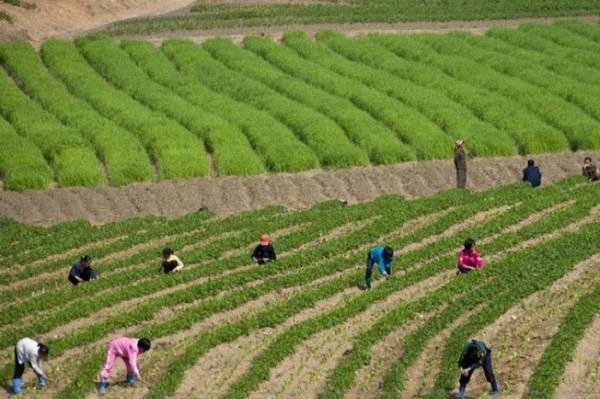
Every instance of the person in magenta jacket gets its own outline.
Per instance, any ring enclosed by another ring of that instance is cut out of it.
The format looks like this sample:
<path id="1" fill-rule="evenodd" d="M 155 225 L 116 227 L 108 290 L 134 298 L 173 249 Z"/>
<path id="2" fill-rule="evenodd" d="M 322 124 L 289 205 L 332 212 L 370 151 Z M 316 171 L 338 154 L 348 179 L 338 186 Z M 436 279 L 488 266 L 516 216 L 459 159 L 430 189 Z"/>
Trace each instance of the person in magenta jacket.
<path id="1" fill-rule="evenodd" d="M 459 253 L 457 262 L 458 274 L 468 273 L 469 272 L 476 269 L 480 269 L 484 267 L 484 261 L 478 251 L 475 247 L 475 242 L 472 238 L 468 238 L 464 243 L 464 247 Z"/>
<path id="2" fill-rule="evenodd" d="M 120 337 L 111 341 L 108 349 L 105 364 L 100 374 L 100 381 L 98 387 L 98 392 L 103 393 L 108 385 L 108 381 L 112 368 L 117 357 L 121 358 L 125 363 L 127 370 L 126 383 L 133 386 L 137 380 L 142 380 L 137 364 L 137 360 L 138 356 L 150 350 L 151 346 L 150 340 L 146 338 L 139 339 L 135 338 Z"/>
<path id="3" fill-rule="evenodd" d="M 375 246 L 368 253 L 366 265 L 365 284 L 364 288 L 368 291 L 371 287 L 372 270 L 374 265 L 377 264 L 378 272 L 387 279 L 391 276 L 391 265 L 393 261 L 393 255 L 394 253 L 392 248 L 388 246 L 383 247 L 381 246 Z"/>

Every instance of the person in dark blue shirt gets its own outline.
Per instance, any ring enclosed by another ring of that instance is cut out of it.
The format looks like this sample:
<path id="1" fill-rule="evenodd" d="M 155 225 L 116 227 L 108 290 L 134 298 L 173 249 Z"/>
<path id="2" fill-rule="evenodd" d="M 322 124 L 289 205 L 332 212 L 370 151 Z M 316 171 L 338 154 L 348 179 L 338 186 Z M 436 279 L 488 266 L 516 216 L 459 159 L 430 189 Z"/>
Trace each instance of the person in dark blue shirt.
<path id="1" fill-rule="evenodd" d="M 459 390 L 457 396 L 458 398 L 463 399 L 467 385 L 475 369 L 479 368 L 483 368 L 484 373 L 487 380 L 491 386 L 491 390 L 490 394 L 494 396 L 499 394 L 499 391 L 495 376 L 492 369 L 491 350 L 483 341 L 473 339 L 464 345 L 458 364 L 460 369 Z"/>
<path id="2" fill-rule="evenodd" d="M 79 261 L 72 265 L 69 272 L 68 279 L 73 285 L 77 285 L 80 283 L 92 280 L 95 280 L 97 276 L 95 271 L 91 268 L 92 262 L 92 258 L 88 255 L 83 255 Z"/>
<path id="3" fill-rule="evenodd" d="M 522 181 L 530 183 L 532 187 L 537 187 L 541 185 L 542 176 L 538 166 L 535 166 L 534 160 L 531 159 L 527 161 L 527 167 L 523 171 L 523 176 Z"/>

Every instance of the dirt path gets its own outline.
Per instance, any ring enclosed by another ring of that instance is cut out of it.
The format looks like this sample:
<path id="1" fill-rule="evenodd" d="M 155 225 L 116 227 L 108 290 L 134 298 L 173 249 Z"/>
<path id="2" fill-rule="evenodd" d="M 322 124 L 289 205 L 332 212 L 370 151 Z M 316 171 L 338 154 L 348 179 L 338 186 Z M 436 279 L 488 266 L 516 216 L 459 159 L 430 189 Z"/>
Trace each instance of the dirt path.
<path id="1" fill-rule="evenodd" d="M 186 180 L 172 180 L 155 183 L 140 183 L 125 187 L 71 188 L 18 192 L 0 191 L 0 215 L 25 223 L 44 226 L 80 219 L 88 220 L 93 224 L 101 224 L 136 217 L 155 215 L 176 218 L 205 207 L 218 216 L 226 216 L 275 204 L 282 205 L 290 209 L 299 209 L 323 201 L 343 198 L 352 203 L 371 200 L 385 194 L 398 194 L 410 199 L 434 194 L 454 187 L 455 176 L 454 167 L 451 160 L 436 160 L 425 162 L 412 162 L 386 166 L 355 168 L 336 171 L 315 170 L 296 174 L 266 174 L 249 177 L 232 176 Z M 481 158 L 470 160 L 467 188 L 475 191 L 484 190 L 519 181 L 528 157 L 517 156 L 502 158 Z M 599 160 L 600 150 L 537 155 L 533 157 L 542 170 L 545 183 L 551 183 L 559 179 L 579 173 L 581 162 L 586 155 Z M 258 195 L 250 189 L 256 185 L 274 187 L 273 191 Z"/>

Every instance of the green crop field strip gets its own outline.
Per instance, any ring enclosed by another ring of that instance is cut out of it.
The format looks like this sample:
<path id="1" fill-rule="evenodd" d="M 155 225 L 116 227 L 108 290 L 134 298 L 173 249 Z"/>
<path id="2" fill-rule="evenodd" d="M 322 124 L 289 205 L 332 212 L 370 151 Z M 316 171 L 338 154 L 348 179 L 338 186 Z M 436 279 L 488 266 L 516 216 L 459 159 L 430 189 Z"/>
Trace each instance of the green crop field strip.
<path id="1" fill-rule="evenodd" d="M 0 148 L 0 173 L 6 190 L 44 189 L 50 187 L 122 185 L 166 179 L 304 171 L 319 168 L 340 169 L 354 166 L 389 165 L 406 161 L 450 158 L 452 142 L 459 138 L 467 140 L 471 155 L 481 157 L 531 154 L 600 148 L 599 25 L 565 20 L 553 25 L 525 24 L 516 29 L 494 28 L 483 36 L 466 33 L 398 35 L 371 34 L 352 39 L 331 31 L 321 31 L 314 41 L 302 32 L 288 31 L 280 44 L 268 38 L 247 36 L 240 47 L 225 39 L 210 39 L 199 45 L 184 39 L 167 39 L 157 48 L 143 41 L 125 40 L 118 42 L 98 33 L 69 41 L 57 39 L 46 40 L 37 51 L 24 42 L 0 43 L 0 89 L 0 134 L 7 145 Z"/>
<path id="2" fill-rule="evenodd" d="M 301 4 L 270 4 L 266 2 L 255 4 L 243 2 L 223 2 L 217 5 L 206 1 L 191 7 L 191 12 L 184 15 L 141 18 L 118 22 L 107 29 L 110 34 L 124 35 L 230 27 L 268 27 L 298 24 L 355 23 L 381 22 L 386 23 L 413 21 L 434 21 L 507 19 L 516 18 L 597 15 L 600 10 L 600 6 L 595 0 L 533 0 L 525 2 L 517 2 L 509 0 L 493 1 L 462 0 L 436 1 L 403 0 L 326 0 L 317 2 L 298 2 Z"/>
<path id="3" fill-rule="evenodd" d="M 269 396 L 304 397 L 399 397 L 407 387 L 414 393 L 415 367 L 425 355 L 432 373 L 420 383 L 417 396 L 447 397 L 457 381 L 456 358 L 464 340 L 483 334 L 494 349 L 495 370 L 503 392 L 526 397 L 552 397 L 581 340 L 597 315 L 600 276 L 597 266 L 600 253 L 593 238 L 599 234 L 600 187 L 575 176 L 535 190 L 521 183 L 479 193 L 454 190 L 411 201 L 388 195 L 374 201 L 343 207 L 333 200 L 293 213 L 275 206 L 218 220 L 205 211 L 173 220 L 151 217 L 93 227 L 85 222 L 74 222 L 41 229 L 2 219 L 0 259 L 6 267 L 2 275 L 0 327 L 1 375 L 8 380 L 15 337 L 29 335 L 46 341 L 52 350 L 46 366 L 53 382 L 43 397 L 64 398 L 84 397 L 93 391 L 108 339 L 119 334 L 151 336 L 155 348 L 140 359 L 146 382 L 137 388 L 112 387 L 106 397 L 162 397 L 169 395 L 238 398 Z M 356 288 L 363 278 L 365 253 L 373 243 L 387 243 L 397 250 L 391 280 L 376 279 L 374 289 L 365 293 Z M 467 235 L 475 237 L 488 264 L 483 270 L 460 277 L 454 276 L 456 252 Z M 100 279 L 73 288 L 65 278 L 68 266 L 83 252 L 93 255 Z M 258 235 L 270 231 L 278 252 L 278 261 L 261 267 L 252 265 L 248 257 Z M 175 247 L 187 266 L 180 273 L 165 275 L 156 272 L 161 247 Z M 515 353 L 531 354 L 523 363 L 517 359 L 521 372 L 515 373 Z M 487 388 L 477 377 L 470 387 L 474 394 Z M 531 336 L 538 336 L 534 350 L 526 345 Z M 501 321 L 512 315 L 519 320 L 511 325 Z M 434 353 L 430 353 L 432 339 L 438 339 Z M 33 375 L 24 380 L 30 387 Z"/>

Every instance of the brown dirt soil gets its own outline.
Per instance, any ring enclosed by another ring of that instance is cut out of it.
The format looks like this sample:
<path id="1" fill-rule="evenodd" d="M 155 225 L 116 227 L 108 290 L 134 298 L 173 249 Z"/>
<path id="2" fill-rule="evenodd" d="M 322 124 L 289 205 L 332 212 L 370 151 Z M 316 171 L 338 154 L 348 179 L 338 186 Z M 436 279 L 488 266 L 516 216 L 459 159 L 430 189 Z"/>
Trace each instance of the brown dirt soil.
<path id="1" fill-rule="evenodd" d="M 383 194 L 398 194 L 410 199 L 434 194 L 454 187 L 455 176 L 454 167 L 451 160 L 436 160 L 424 162 L 410 162 L 387 166 L 365 167 L 334 171 L 330 170 L 316 170 L 295 174 L 266 174 L 248 177 L 231 176 L 215 178 L 203 178 L 188 180 L 173 180 L 154 183 L 139 183 L 125 187 L 75 188 L 63 188 L 40 191 L 29 190 L 22 192 L 0 191 L 0 215 L 25 223 L 44 226 L 80 219 L 88 220 L 93 224 L 102 224 L 134 217 L 154 215 L 176 218 L 205 207 L 218 216 L 225 216 L 276 204 L 292 209 L 307 207 L 322 201 L 343 198 L 351 203 L 372 200 Z M 516 156 L 503 158 L 477 158 L 470 161 L 467 188 L 476 192 L 519 181 L 527 156 Z M 599 150 L 537 155 L 533 157 L 542 170 L 545 184 L 579 173 L 581 162 L 586 155 L 596 159 L 600 158 Z M 257 185 L 266 185 L 276 188 L 266 195 L 257 195 L 248 188 Z"/>

